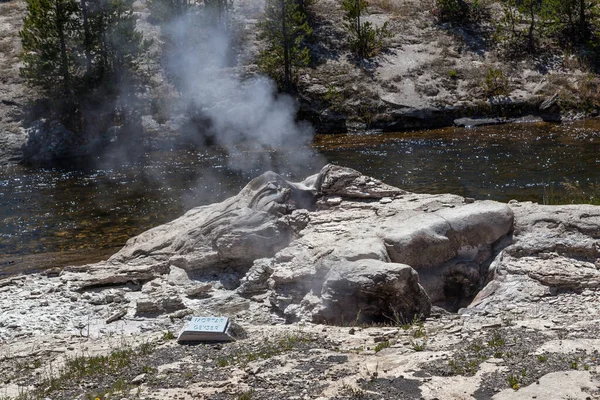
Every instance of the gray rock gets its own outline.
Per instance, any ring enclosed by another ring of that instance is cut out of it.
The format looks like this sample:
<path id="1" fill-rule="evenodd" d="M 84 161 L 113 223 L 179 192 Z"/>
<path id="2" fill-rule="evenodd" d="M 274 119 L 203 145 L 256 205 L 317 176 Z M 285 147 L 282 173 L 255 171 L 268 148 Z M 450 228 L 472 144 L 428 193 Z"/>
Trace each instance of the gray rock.
<path id="1" fill-rule="evenodd" d="M 385 184 L 378 180 L 368 177 L 353 169 L 329 164 L 322 169 L 318 176 L 315 189 L 322 195 L 331 196 L 337 196 L 351 198 L 375 198 L 379 199 L 407 193 L 405 191 Z"/>
<path id="2" fill-rule="evenodd" d="M 161 293 L 151 296 L 147 295 L 143 295 L 136 301 L 136 315 L 153 314 L 161 313 L 160 314 L 170 313 L 179 310 L 186 308 L 181 298 L 176 293 Z"/>
<path id="3" fill-rule="evenodd" d="M 511 121 L 509 121 L 503 118 L 460 118 L 454 120 L 454 125 L 458 127 L 472 128 L 480 126 L 504 124 Z"/>
<path id="4" fill-rule="evenodd" d="M 431 303 L 425 291 L 419 284 L 419 278 L 417 272 L 408 265 L 399 264 L 367 259 L 353 262 L 341 260 L 331 266 L 324 282 L 321 295 L 322 303 L 313 313 L 313 320 L 317 322 L 337 324 L 355 322 L 392 322 L 397 317 L 407 320 L 412 320 L 415 315 L 429 315 L 431 308 Z"/>

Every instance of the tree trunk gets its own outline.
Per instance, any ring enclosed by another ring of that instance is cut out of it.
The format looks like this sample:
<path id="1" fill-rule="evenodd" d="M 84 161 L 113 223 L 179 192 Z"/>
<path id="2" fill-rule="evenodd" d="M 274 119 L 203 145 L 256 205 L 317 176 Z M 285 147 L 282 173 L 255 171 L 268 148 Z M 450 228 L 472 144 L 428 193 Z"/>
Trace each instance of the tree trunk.
<path id="1" fill-rule="evenodd" d="M 86 72 L 89 78 L 90 77 L 92 60 L 91 55 L 91 39 L 89 25 L 88 17 L 87 0 L 81 0 L 82 17 L 83 21 L 84 33 L 84 44 L 86 59 Z"/>
<path id="2" fill-rule="evenodd" d="M 100 40 L 100 46 L 101 70 L 99 76 L 102 80 L 104 78 L 105 74 L 108 69 L 108 53 L 107 55 L 108 50 L 106 41 L 106 37 L 105 26 L 104 22 L 106 10 L 103 9 L 99 11 L 101 15 L 100 15 L 98 27 L 98 32 Z"/>
<path id="3" fill-rule="evenodd" d="M 281 0 L 282 20 L 281 19 L 282 25 L 283 51 L 284 55 L 284 79 L 283 84 L 285 92 L 290 90 L 291 84 L 291 64 L 290 57 L 289 40 L 287 30 L 287 23 L 286 19 L 287 15 L 286 10 L 286 0 Z"/>
<path id="4" fill-rule="evenodd" d="M 360 5 L 361 0 L 356 0 L 357 23 L 356 28 L 357 36 L 359 47 L 358 51 L 359 55 L 363 58 L 365 58 L 363 41 L 361 29 L 361 18 L 360 20 L 361 12 L 361 3 Z"/>
<path id="5" fill-rule="evenodd" d="M 580 13 L 579 18 L 579 27 L 582 40 L 585 42 L 589 39 L 588 32 L 587 22 L 585 12 L 585 0 L 579 0 L 579 4 L 580 8 L 579 13 Z"/>
<path id="6" fill-rule="evenodd" d="M 70 78 L 66 46 L 66 42 L 64 28 L 64 21 L 65 17 L 63 14 L 62 4 L 62 0 L 56 0 L 55 6 L 56 18 L 56 27 L 59 38 L 60 43 L 61 65 L 60 69 L 63 77 L 63 84 L 64 94 L 67 98 L 69 94 L 70 82 Z"/>
<path id="7" fill-rule="evenodd" d="M 533 52 L 535 48 L 534 34 L 535 20 L 535 11 L 534 13 L 535 0 L 530 0 L 530 5 L 529 9 L 530 13 L 530 23 L 528 35 L 528 51 Z"/>

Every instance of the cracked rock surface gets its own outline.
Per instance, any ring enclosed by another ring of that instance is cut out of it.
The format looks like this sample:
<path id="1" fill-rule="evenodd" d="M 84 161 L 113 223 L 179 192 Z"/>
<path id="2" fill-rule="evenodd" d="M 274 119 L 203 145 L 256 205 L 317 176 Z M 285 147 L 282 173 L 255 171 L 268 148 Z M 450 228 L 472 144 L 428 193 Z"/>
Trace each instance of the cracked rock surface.
<path id="1" fill-rule="evenodd" d="M 296 184 L 270 172 L 254 179 L 237 195 L 220 203 L 194 208 L 179 218 L 129 240 L 124 248 L 103 263 L 66 268 L 58 276 L 39 274 L 9 277 L 0 282 L 0 369 L 20 371 L 5 378 L 0 393 L 14 396 L 23 388 L 38 390 L 41 383 L 27 374 L 41 376 L 40 365 L 64 365 L 77 351 L 105 354 L 115 350 L 109 344 L 117 338 L 129 338 L 132 348 L 157 340 L 152 352 L 139 355 L 148 368 L 135 367 L 114 377 L 126 375 L 133 385 L 123 398 L 134 398 L 134 387 L 141 398 L 236 398 L 244 391 L 255 390 L 254 398 L 330 398 L 414 398 L 439 399 L 472 398 L 514 399 L 520 393 L 547 399 L 551 390 L 562 398 L 598 398 L 598 343 L 600 304 L 600 206 L 543 206 L 531 203 L 472 202 L 451 194 L 435 195 L 408 193 L 344 167 L 328 165 L 318 174 Z M 191 315 L 227 315 L 245 328 L 249 336 L 235 343 L 185 350 L 160 335 L 167 331 L 178 332 Z M 103 379 L 90 378 L 90 388 L 68 388 L 51 398 L 84 398 L 111 380 L 109 372 Z M 304 390 L 294 387 L 294 376 L 320 383 Z M 553 382 L 573 382 L 569 389 L 558 391 Z M 260 347 L 261 356 L 240 356 Z"/>

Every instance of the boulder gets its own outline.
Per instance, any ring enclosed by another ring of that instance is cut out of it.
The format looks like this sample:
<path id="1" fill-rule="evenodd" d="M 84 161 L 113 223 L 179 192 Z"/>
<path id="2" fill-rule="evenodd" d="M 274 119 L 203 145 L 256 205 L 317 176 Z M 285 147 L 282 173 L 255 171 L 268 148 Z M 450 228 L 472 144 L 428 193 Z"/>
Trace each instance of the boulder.
<path id="1" fill-rule="evenodd" d="M 331 324 L 345 324 L 355 322 L 360 323 L 410 321 L 416 316 L 428 316 L 431 310 L 431 303 L 425 290 L 420 286 L 418 273 L 408 265 L 386 262 L 370 259 L 356 261 L 340 260 L 331 266 L 323 284 L 321 295 L 321 304 L 313 311 L 313 321 Z"/>
<path id="2" fill-rule="evenodd" d="M 507 303 L 513 304 L 526 301 L 533 297 L 551 296 L 561 292 L 570 292 L 579 293 L 586 289 L 600 289 L 600 207 L 591 205 L 572 205 L 546 206 L 528 202 L 524 203 L 516 202 L 510 205 L 515 215 L 515 226 L 512 243 L 497 256 L 490 267 L 492 279 L 478 294 L 468 308 L 493 313 Z"/>
<path id="3" fill-rule="evenodd" d="M 376 179 L 364 175 L 357 171 L 350 168 L 329 164 L 322 169 L 318 176 L 315 188 L 319 194 L 327 196 L 338 196 L 352 198 L 377 198 L 375 199 L 408 193 L 400 189 L 387 185 Z"/>

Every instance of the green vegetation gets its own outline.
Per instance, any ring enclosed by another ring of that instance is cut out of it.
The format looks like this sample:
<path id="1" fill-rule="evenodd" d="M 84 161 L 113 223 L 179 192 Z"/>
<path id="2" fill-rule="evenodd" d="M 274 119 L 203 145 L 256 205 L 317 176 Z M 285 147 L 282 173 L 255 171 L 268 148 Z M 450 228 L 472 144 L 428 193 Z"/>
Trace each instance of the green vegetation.
<path id="1" fill-rule="evenodd" d="M 504 43 L 506 47 L 505 51 L 512 56 L 517 56 L 525 51 L 533 52 L 537 49 L 539 19 L 538 15 L 542 8 L 542 0 L 508 0 L 502 3 L 503 9 L 503 16 L 500 23 L 497 27 L 496 36 L 496 40 Z"/>
<path id="2" fill-rule="evenodd" d="M 418 352 L 423 351 L 426 349 L 427 345 L 427 341 L 425 340 L 414 340 L 416 341 L 411 341 L 411 344 L 414 350 Z"/>
<path id="3" fill-rule="evenodd" d="M 445 23 L 462 24 L 468 21 L 470 12 L 469 4 L 464 0 L 435 0 L 436 10 L 436 14 L 440 22 Z"/>
<path id="4" fill-rule="evenodd" d="M 112 375 L 118 377 L 105 389 L 84 394 L 87 399 L 105 398 L 116 393 L 124 394 L 129 392 L 133 386 L 118 376 L 127 369 L 136 366 L 140 358 L 151 354 L 155 348 L 155 343 L 147 342 L 136 348 L 120 348 L 107 355 L 88 356 L 84 354 L 68 358 L 58 371 L 48 370 L 43 375 L 33 391 L 24 391 L 13 400 L 36 400 L 49 397 L 55 398 L 56 394 L 67 387 L 72 387 L 91 379 L 99 377 Z M 151 367 L 146 366 L 142 369 L 146 373 L 154 373 Z"/>
<path id="5" fill-rule="evenodd" d="M 509 387 L 510 387 L 515 390 L 518 390 L 519 388 L 519 383 L 518 379 L 514 374 L 513 376 L 512 374 L 508 376 L 507 380 Z"/>
<path id="6" fill-rule="evenodd" d="M 599 67 L 597 31 L 600 26 L 600 13 L 597 2 L 588 0 L 506 0 L 501 2 L 503 9 L 503 16 L 497 25 L 495 37 L 496 41 L 509 59 L 527 56 L 540 51 L 549 45 L 565 49 L 569 53 L 578 55 L 580 60 L 588 62 L 596 71 Z M 545 41 L 544 46 L 538 45 L 541 40 Z"/>
<path id="7" fill-rule="evenodd" d="M 163 23 L 171 21 L 176 18 L 185 14 L 190 8 L 192 4 L 186 0 L 148 0 L 147 4 L 153 18 L 157 21 Z"/>
<path id="8" fill-rule="evenodd" d="M 122 120 L 126 118 L 129 111 L 124 104 L 131 103 L 127 101 L 116 102 L 118 98 L 129 97 L 136 80 L 136 72 L 139 66 L 140 58 L 149 45 L 135 29 L 135 18 L 132 7 L 134 0 L 110 0 L 99 2 L 87 0 L 27 0 L 27 8 L 23 28 L 20 32 L 23 49 L 21 76 L 32 86 L 38 88 L 52 103 L 50 107 L 55 113 L 54 117 L 60 120 L 71 130 L 79 132 L 99 123 L 98 115 L 103 115 L 112 122 L 117 117 Z"/>
<path id="9" fill-rule="evenodd" d="M 545 186 L 544 189 L 543 200 L 543 204 L 548 205 L 571 204 L 585 204 L 600 205 L 600 184 L 591 184 L 586 188 L 582 188 L 579 182 L 566 181 L 561 183 L 562 190 L 559 192 L 554 185 Z"/>
<path id="10" fill-rule="evenodd" d="M 165 341 L 167 341 L 175 339 L 175 336 L 173 332 L 169 330 L 167 330 L 167 331 L 163 333 L 162 339 Z"/>
<path id="11" fill-rule="evenodd" d="M 489 67 L 483 82 L 482 85 L 483 91 L 484 89 L 485 96 L 489 98 L 499 96 L 505 96 L 509 94 L 509 86 L 508 79 L 502 70 Z"/>
<path id="12" fill-rule="evenodd" d="M 377 353 L 382 350 L 386 348 L 389 348 L 391 345 L 389 341 L 378 342 L 374 349 L 375 353 Z"/>
<path id="13" fill-rule="evenodd" d="M 499 331 L 495 330 L 492 337 L 488 342 L 488 345 L 493 348 L 496 348 L 501 347 L 505 345 L 505 340 L 502 336 Z"/>
<path id="14" fill-rule="evenodd" d="M 557 37 L 568 46 L 574 46 L 580 44 L 587 44 L 590 39 L 592 39 L 593 25 L 598 24 L 598 16 L 597 2 L 589 0 L 543 0 L 542 16 L 546 22 L 547 30 L 549 34 Z"/>
<path id="15" fill-rule="evenodd" d="M 384 42 L 386 38 L 391 37 L 391 33 L 388 29 L 388 23 L 386 22 L 380 27 L 376 27 L 369 22 L 361 21 L 361 17 L 368 6 L 367 0 L 342 0 L 341 6 L 344 12 L 345 27 L 350 35 L 350 46 L 353 52 L 360 58 L 369 58 L 379 53 L 384 47 Z"/>
<path id="16" fill-rule="evenodd" d="M 237 397 L 238 400 L 249 400 L 253 399 L 255 393 L 253 389 L 250 389 L 250 390 L 240 393 Z"/>
<path id="17" fill-rule="evenodd" d="M 311 341 L 309 337 L 305 336 L 300 333 L 295 334 L 288 334 L 276 339 L 272 340 L 265 338 L 265 341 L 255 349 L 243 349 L 235 351 L 231 354 L 217 358 L 216 363 L 218 367 L 224 367 L 232 365 L 237 365 L 244 366 L 253 361 L 264 359 L 268 359 L 293 350 L 303 343 Z"/>
<path id="18" fill-rule="evenodd" d="M 309 25 L 303 3 L 296 0 L 267 0 L 265 8 L 265 15 L 259 26 L 260 33 L 259 37 L 266 43 L 266 47 L 259 54 L 259 65 L 262 71 L 277 81 L 281 89 L 288 92 L 294 90 L 298 70 L 310 64 L 310 54 L 306 42 L 306 37 L 312 34 L 312 29 Z"/>

